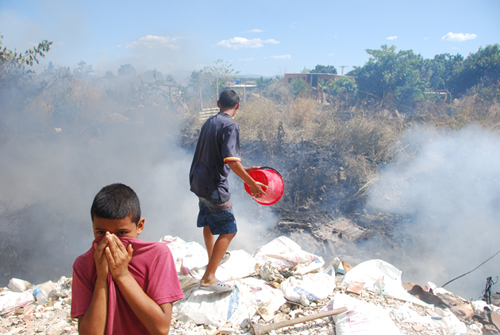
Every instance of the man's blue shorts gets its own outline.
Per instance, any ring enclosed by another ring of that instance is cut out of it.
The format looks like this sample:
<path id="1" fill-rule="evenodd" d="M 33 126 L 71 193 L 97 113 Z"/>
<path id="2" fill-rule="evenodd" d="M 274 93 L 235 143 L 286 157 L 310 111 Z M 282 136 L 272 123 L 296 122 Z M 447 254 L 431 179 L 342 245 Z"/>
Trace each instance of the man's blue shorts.
<path id="1" fill-rule="evenodd" d="M 236 220 L 235 219 L 232 208 L 232 204 L 230 201 L 220 202 L 220 197 L 217 191 L 212 192 L 211 200 L 199 197 L 199 213 L 197 221 L 197 227 L 202 227 L 209 226 L 210 230 L 213 235 L 219 235 L 235 233 L 237 232 Z"/>

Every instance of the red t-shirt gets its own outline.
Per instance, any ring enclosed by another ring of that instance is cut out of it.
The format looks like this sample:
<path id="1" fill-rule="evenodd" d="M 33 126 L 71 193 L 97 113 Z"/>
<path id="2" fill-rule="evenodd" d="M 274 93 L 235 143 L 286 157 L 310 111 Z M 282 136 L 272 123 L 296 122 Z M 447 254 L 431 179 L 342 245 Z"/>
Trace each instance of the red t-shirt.
<path id="1" fill-rule="evenodd" d="M 157 242 L 147 242 L 127 237 L 119 238 L 126 248 L 130 242 L 133 246 L 133 255 L 129 267 L 129 272 L 148 296 L 159 305 L 174 302 L 183 298 L 183 293 L 179 281 L 171 251 L 165 244 Z M 72 318 L 84 315 L 91 301 L 97 277 L 94 256 L 94 249 L 93 245 L 87 252 L 76 259 L 73 266 L 72 298 L 71 313 Z M 108 276 L 109 294 L 106 334 L 150 334 L 134 313 L 113 281 L 109 271 Z M 103 238 L 98 238 L 93 242 L 98 242 Z"/>

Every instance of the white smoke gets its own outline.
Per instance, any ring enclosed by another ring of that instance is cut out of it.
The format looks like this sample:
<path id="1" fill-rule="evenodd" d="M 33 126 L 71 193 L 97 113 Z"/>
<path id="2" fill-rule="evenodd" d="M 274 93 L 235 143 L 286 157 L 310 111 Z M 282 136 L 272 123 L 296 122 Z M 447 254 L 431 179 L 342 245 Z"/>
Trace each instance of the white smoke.
<path id="1" fill-rule="evenodd" d="M 500 137 L 494 133 L 479 127 L 474 126 L 458 131 L 440 131 L 430 128 L 415 128 L 409 131 L 398 146 L 397 159 L 380 172 L 378 181 L 371 191 L 369 202 L 372 207 L 382 211 L 407 216 L 410 223 L 398 228 L 406 242 L 401 246 L 406 257 L 398 265 L 407 281 L 412 281 L 425 286 L 429 280 L 439 286 L 471 270 L 496 253 L 499 248 L 500 225 L 498 221 L 500 214 Z M 481 297 L 486 284 L 486 278 L 492 276 L 494 281 L 500 274 L 500 256 L 497 256 L 469 274 L 445 286 L 449 290 L 469 299 Z"/>
<path id="2" fill-rule="evenodd" d="M 142 214 L 146 221 L 145 229 L 140 238 L 147 241 L 157 241 L 165 235 L 178 236 L 186 241 L 196 241 L 204 245 L 202 230 L 196 227 L 198 208 L 198 199 L 189 189 L 189 170 L 193 153 L 179 146 L 179 137 L 183 112 L 172 108 L 159 111 L 153 107 L 112 105 L 103 97 L 95 97 L 94 103 L 81 110 L 70 104 L 61 111 L 61 119 L 56 119 L 36 105 L 29 114 L 15 103 L 9 103 L 14 91 L 2 92 L 2 100 L 7 107 L 0 114 L 0 197 L 0 232 L 7 232 L 18 241 L 11 252 L 19 252 L 21 261 L 17 266 L 30 272 L 26 279 L 36 283 L 49 279 L 57 280 L 60 275 L 72 276 L 71 265 L 76 257 L 90 248 L 93 235 L 89 210 L 94 196 L 103 186 L 118 182 L 128 185 L 136 191 L 141 202 Z M 239 233 L 231 245 L 230 249 L 242 248 L 252 254 L 258 246 L 259 238 L 275 220 L 271 214 L 259 214 L 252 199 L 241 191 L 244 183 L 236 177 L 231 183 L 231 190 L 234 194 L 235 213 L 238 223 Z M 0 278 L 8 281 L 13 274 L 3 273 Z M 0 247 L 5 246 L 5 239 L 0 239 Z M 65 122 L 64 116 L 77 121 Z M 119 82 L 112 89 L 118 92 Z M 131 84 L 125 79 L 124 88 Z"/>

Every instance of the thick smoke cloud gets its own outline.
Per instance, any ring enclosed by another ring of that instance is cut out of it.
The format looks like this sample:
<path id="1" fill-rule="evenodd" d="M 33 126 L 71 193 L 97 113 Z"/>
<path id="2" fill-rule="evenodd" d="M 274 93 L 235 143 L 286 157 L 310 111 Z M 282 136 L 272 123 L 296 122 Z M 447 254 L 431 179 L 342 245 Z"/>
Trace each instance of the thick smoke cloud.
<path id="1" fill-rule="evenodd" d="M 445 132 L 432 129 L 416 128 L 409 131 L 398 146 L 397 159 L 380 172 L 379 179 L 371 192 L 370 205 L 379 210 L 398 214 L 409 218 L 408 223 L 399 228 L 402 250 L 398 251 L 399 267 L 403 272 L 403 279 L 425 285 L 429 280 L 439 286 L 471 270 L 496 253 L 500 248 L 498 241 L 500 234 L 500 226 L 498 220 L 500 216 L 500 137 L 477 126 L 454 132 Z M 500 274 L 500 255 L 498 255 L 473 272 L 449 284 L 445 288 L 462 296 L 467 299 L 478 299 L 485 287 L 487 277 L 492 276 L 494 281 Z"/>
<path id="2" fill-rule="evenodd" d="M 188 175 L 193 153 L 178 146 L 183 113 L 173 108 L 158 114 L 156 109 L 138 105 L 118 108 L 99 98 L 77 115 L 70 104 L 63 112 L 67 115 L 76 115 L 71 122 L 63 122 L 37 108 L 19 107 L 12 100 L 16 93 L 3 91 L 3 109 L 0 115 L 0 127 L 2 134 L 0 141 L 0 209 L 0 254 L 9 253 L 9 259 L 17 264 L 9 272 L 0 274 L 0 285 L 5 286 L 9 279 L 15 276 L 37 283 L 47 280 L 57 280 L 61 275 L 72 276 L 71 265 L 76 257 L 90 248 L 93 238 L 89 209 L 94 196 L 105 185 L 118 182 L 131 186 L 139 196 L 147 227 L 139 238 L 149 241 L 157 241 L 165 235 L 178 236 L 186 241 L 195 241 L 203 244 L 202 232 L 196 225 L 198 199 L 189 189 Z M 243 185 L 240 179 L 234 178 L 230 182 L 235 194 L 233 201 L 240 231 L 230 249 L 243 249 L 252 254 L 258 246 L 259 239 L 276 220 L 267 209 L 255 209 L 256 205 L 250 197 L 242 193 Z M 128 78 L 125 83 L 115 83 L 111 88 L 131 85 Z M 5 258 L 0 264 L 4 270 L 9 267 Z"/>

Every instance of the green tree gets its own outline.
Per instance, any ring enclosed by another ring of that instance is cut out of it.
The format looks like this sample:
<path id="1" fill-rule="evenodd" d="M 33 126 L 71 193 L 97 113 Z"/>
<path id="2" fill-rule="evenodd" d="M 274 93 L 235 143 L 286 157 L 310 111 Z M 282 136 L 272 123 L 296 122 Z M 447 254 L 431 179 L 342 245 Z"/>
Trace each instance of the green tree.
<path id="1" fill-rule="evenodd" d="M 46 53 L 50 50 L 52 43 L 47 40 L 43 41 L 31 49 L 27 50 L 23 53 L 18 53 L 15 51 L 10 50 L 6 47 L 2 48 L 3 42 L 2 44 L 3 35 L 0 35 L 0 88 L 8 84 L 9 83 L 15 85 L 20 85 L 20 82 L 27 73 L 24 68 L 25 64 L 31 66 L 35 63 L 39 63 L 38 57 L 44 58 Z"/>
<path id="2" fill-rule="evenodd" d="M 437 55 L 432 60 L 428 60 L 426 65 L 429 70 L 429 87 L 433 90 L 446 90 L 450 95 L 454 95 L 456 93 L 456 82 L 458 74 L 462 71 L 464 58 L 460 54 L 452 55 L 446 53 Z"/>
<path id="3" fill-rule="evenodd" d="M 425 71 L 423 59 L 421 55 L 414 54 L 412 50 L 395 52 L 396 47 L 384 45 L 380 49 L 376 50 L 366 49 L 367 53 L 371 55 L 369 61 L 362 67 L 357 67 L 348 74 L 356 76 L 356 81 L 361 97 L 368 95 L 376 96 L 389 106 L 395 103 L 401 106 L 407 104 L 423 99 L 426 83 L 425 78 L 421 78 L 421 72 Z"/>
<path id="4" fill-rule="evenodd" d="M 38 56 L 45 58 L 45 53 L 49 51 L 50 47 L 53 43 L 46 40 L 43 41 L 36 46 L 31 49 L 27 50 L 23 53 L 18 53 L 14 51 L 7 49 L 7 47 L 1 48 L 2 44 L 3 35 L 0 35 L 0 66 L 8 62 L 12 62 L 16 64 L 20 64 L 24 63 L 31 66 L 35 63 L 39 64 Z"/>
<path id="5" fill-rule="evenodd" d="M 312 73 L 322 73 L 333 74 L 337 74 L 337 72 L 336 68 L 332 65 L 325 66 L 323 65 L 319 65 L 318 63 L 314 69 L 309 72 Z"/>
<path id="6" fill-rule="evenodd" d="M 293 97 L 294 98 L 301 97 L 305 97 L 309 91 L 309 87 L 307 83 L 303 80 L 299 78 L 297 78 L 292 81 L 290 88 L 290 91 Z"/>
<path id="7" fill-rule="evenodd" d="M 203 101 L 210 97 L 213 97 L 216 92 L 216 88 L 214 84 L 215 80 L 214 75 L 203 70 L 195 70 L 191 73 L 188 87 L 192 93 L 194 97 L 200 97 L 200 108 L 203 108 Z M 213 105 L 213 98 L 210 99 Z"/>
<path id="8" fill-rule="evenodd" d="M 261 98 L 263 95 L 263 91 L 265 91 L 273 81 L 273 79 L 271 78 L 265 78 L 261 76 L 261 77 L 256 79 L 257 87 L 258 91 L 259 89 L 259 94 Z"/>
<path id="9" fill-rule="evenodd" d="M 313 88 L 318 91 L 318 95 L 319 94 L 321 99 L 321 103 L 325 102 L 324 101 L 324 94 L 332 84 L 330 80 L 318 80 L 317 87 Z"/>
<path id="10" fill-rule="evenodd" d="M 77 64 L 78 66 L 73 72 L 74 75 L 81 78 L 89 76 L 89 75 L 95 71 L 92 69 L 92 65 L 88 65 L 82 60 Z"/>
<path id="11" fill-rule="evenodd" d="M 136 75 L 136 71 L 134 67 L 130 64 L 124 64 L 126 65 L 121 65 L 119 69 L 118 70 L 118 75 L 121 76 L 134 76 Z"/>
<path id="12" fill-rule="evenodd" d="M 333 82 L 333 83 L 329 88 L 328 93 L 334 98 L 338 99 L 346 104 L 353 100 L 358 93 L 358 89 L 355 81 L 349 78 L 342 77 Z"/>
<path id="13" fill-rule="evenodd" d="M 474 86 L 483 87 L 497 84 L 500 80 L 500 46 L 498 43 L 493 45 L 489 45 L 484 48 L 479 48 L 478 52 L 470 54 L 463 63 L 463 69 L 458 75 L 455 83 L 455 90 L 460 94 L 464 94 L 469 89 Z"/>
<path id="14" fill-rule="evenodd" d="M 219 96 L 219 87 L 225 84 L 227 80 L 231 79 L 235 76 L 241 72 L 235 70 L 231 68 L 233 66 L 229 62 L 218 59 L 213 65 L 209 67 L 205 67 L 204 71 L 211 74 L 215 77 L 216 95 L 217 100 Z"/>

